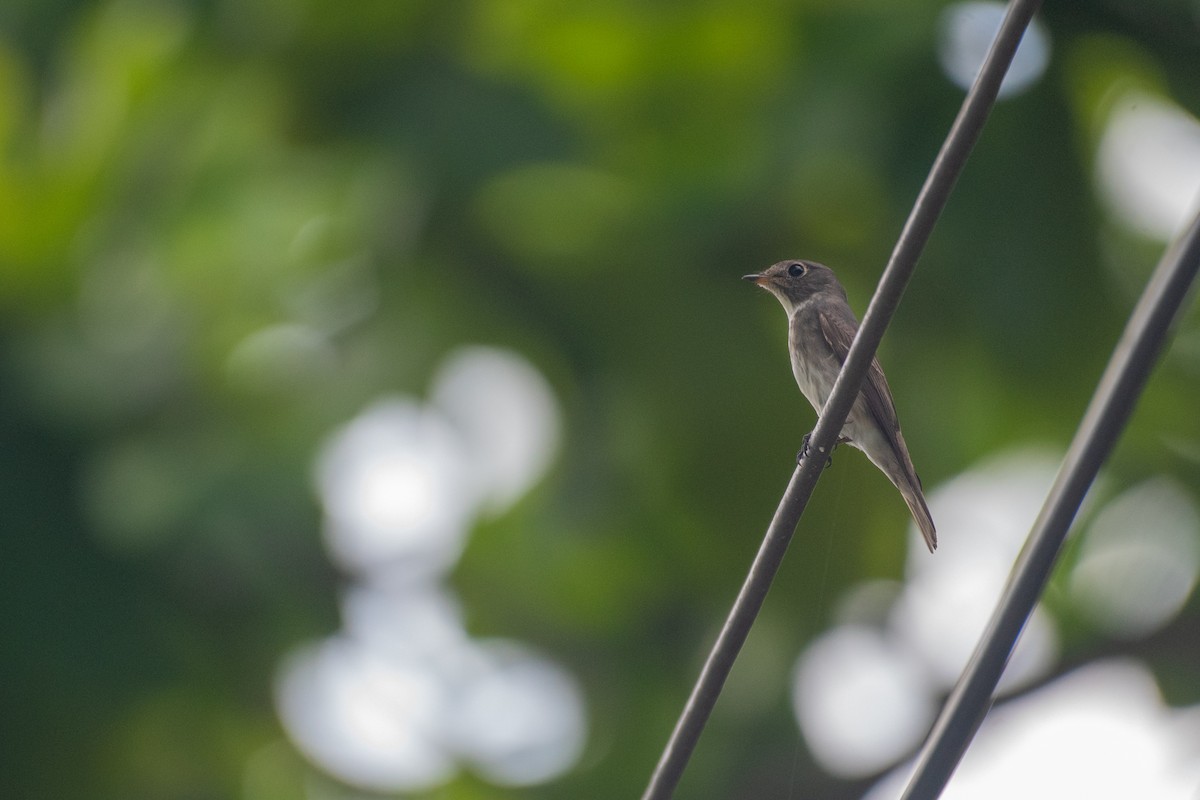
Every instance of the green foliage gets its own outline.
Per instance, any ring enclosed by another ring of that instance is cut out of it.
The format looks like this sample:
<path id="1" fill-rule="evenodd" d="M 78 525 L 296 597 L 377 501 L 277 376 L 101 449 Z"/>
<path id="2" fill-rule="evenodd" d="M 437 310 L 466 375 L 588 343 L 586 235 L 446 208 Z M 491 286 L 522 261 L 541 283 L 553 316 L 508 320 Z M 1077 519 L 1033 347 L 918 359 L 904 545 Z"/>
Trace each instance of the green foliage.
<path id="1" fill-rule="evenodd" d="M 631 797 L 639 791 L 756 546 L 813 416 L 791 382 L 780 309 L 736 278 L 786 256 L 812 257 L 837 266 L 860 313 L 962 95 L 936 67 L 936 4 L 499 0 L 341 4 L 312 0 L 111 2 L 16 2 L 0 14 L 0 609 L 0 795 L 7 797 L 323 798 L 344 792 L 288 746 L 271 697 L 278 662 L 293 645 L 336 631 L 339 590 L 346 583 L 322 546 L 312 462 L 328 434 L 383 394 L 424 395 L 443 356 L 464 342 L 512 347 L 550 380 L 564 416 L 561 447 L 544 481 L 512 509 L 477 523 L 451 582 L 473 635 L 521 639 L 570 668 L 583 685 L 590 713 L 587 752 L 572 773 L 538 789 L 501 789 L 468 772 L 431 797 Z M 1198 110 L 1200 53 L 1185 6 L 1110 2 L 1106 18 L 1047 9 L 1053 65 L 1031 91 L 1001 103 L 936 233 L 881 351 L 924 484 L 935 487 L 994 451 L 1032 442 L 1064 446 L 1160 246 L 1110 215 L 1094 188 L 1094 160 L 1116 92 L 1129 85 Z M 862 787 L 825 777 L 804 752 L 785 696 L 788 666 L 852 581 L 900 575 L 906 510 L 858 453 L 838 451 L 686 782 L 690 796 L 854 796 Z M 1192 311 L 1109 470 L 1117 487 L 1162 473 L 1200 487 L 1199 346 Z M 1200 690 L 1174 672 L 1173 692 L 1194 703 Z M 1102 633 L 1071 629 L 1083 649 L 1101 646 Z M 1158 655 L 1176 665 L 1183 643 Z"/>

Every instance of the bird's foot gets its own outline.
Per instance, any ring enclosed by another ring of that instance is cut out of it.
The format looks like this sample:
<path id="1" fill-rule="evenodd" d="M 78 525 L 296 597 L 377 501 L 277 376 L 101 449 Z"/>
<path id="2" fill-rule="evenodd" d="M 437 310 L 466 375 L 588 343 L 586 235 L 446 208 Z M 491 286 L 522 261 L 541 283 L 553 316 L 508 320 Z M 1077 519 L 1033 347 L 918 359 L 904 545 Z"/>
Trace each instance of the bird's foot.
<path id="1" fill-rule="evenodd" d="M 802 446 L 796 454 L 796 461 L 798 465 L 801 463 L 808 452 L 809 443 L 811 438 L 811 433 L 806 433 L 803 438 Z"/>
<path id="2" fill-rule="evenodd" d="M 804 434 L 803 444 L 796 457 L 798 466 L 808 454 L 811 433 Z M 826 462 L 823 468 L 828 469 L 832 464 L 832 451 L 826 458 Z M 840 437 L 838 441 L 834 444 L 833 449 L 836 449 L 837 445 L 845 441 L 849 441 L 844 437 Z"/>

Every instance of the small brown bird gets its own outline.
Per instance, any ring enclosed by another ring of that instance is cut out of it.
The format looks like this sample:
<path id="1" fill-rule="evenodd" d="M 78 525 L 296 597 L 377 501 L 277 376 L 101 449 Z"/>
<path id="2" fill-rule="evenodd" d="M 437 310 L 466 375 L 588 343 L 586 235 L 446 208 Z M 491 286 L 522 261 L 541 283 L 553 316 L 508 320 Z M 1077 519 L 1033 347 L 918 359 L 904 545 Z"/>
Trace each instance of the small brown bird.
<path id="1" fill-rule="evenodd" d="M 847 300 L 846 292 L 830 268 L 812 261 L 788 260 L 774 264 L 764 272 L 742 276 L 774 294 L 789 316 L 789 350 L 793 373 L 802 393 L 820 415 L 859 327 Z M 865 453 L 901 493 L 931 552 L 937 545 L 936 529 L 923 495 L 922 488 L 901 432 L 896 410 L 885 376 L 877 360 L 873 359 L 864 382 L 845 423 L 838 441 L 848 443 Z"/>

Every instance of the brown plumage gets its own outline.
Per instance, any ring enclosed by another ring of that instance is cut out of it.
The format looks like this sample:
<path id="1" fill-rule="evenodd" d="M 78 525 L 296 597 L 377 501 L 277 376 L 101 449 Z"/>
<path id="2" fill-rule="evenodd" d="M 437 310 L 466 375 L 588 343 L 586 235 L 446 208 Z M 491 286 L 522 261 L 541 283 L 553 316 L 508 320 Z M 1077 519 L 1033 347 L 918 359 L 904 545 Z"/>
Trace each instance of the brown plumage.
<path id="1" fill-rule="evenodd" d="M 774 294 L 785 308 L 789 318 L 789 348 L 794 376 L 803 394 L 819 415 L 828 397 L 858 329 L 858 322 L 849 306 L 844 290 L 829 267 L 811 261 L 789 260 L 777 263 L 761 273 L 743 276 Z M 922 488 L 901 431 L 893 399 L 884 374 L 877 360 L 873 359 L 865 379 L 841 433 L 842 439 L 863 452 L 900 491 L 931 552 L 937 545 L 936 529 L 924 498 Z"/>

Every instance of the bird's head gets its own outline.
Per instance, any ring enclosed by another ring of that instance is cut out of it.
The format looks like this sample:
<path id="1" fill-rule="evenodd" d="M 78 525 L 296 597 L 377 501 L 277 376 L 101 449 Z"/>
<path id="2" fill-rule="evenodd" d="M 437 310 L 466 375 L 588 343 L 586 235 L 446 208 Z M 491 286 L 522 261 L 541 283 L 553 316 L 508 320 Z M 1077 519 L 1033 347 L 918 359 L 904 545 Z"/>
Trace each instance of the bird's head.
<path id="1" fill-rule="evenodd" d="M 845 292 L 831 269 L 821 264 L 811 261 L 791 259 L 779 262 L 760 273 L 744 275 L 743 279 L 750 281 L 769 291 L 777 297 L 790 315 L 796 307 L 812 296 L 824 292 L 831 292 L 845 300 Z"/>

